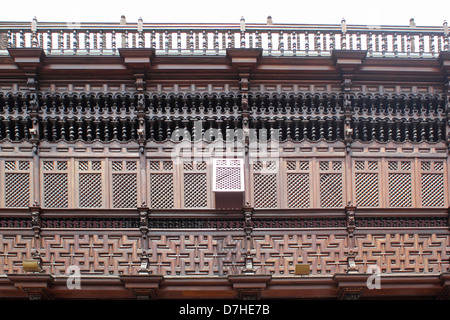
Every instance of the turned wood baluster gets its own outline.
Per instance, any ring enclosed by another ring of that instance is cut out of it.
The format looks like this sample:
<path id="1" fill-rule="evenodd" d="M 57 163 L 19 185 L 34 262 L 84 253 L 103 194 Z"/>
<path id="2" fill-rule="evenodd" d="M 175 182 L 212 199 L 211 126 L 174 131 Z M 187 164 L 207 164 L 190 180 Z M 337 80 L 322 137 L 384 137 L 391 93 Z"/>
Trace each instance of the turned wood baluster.
<path id="1" fill-rule="evenodd" d="M 290 33 L 288 33 L 287 40 L 287 49 L 289 52 L 292 51 L 292 34 Z"/>
<path id="2" fill-rule="evenodd" d="M 136 48 L 137 46 L 137 40 L 136 33 L 132 33 L 132 37 L 131 40 L 132 44 L 132 48 Z"/>
<path id="3" fill-rule="evenodd" d="M 203 49 L 203 54 L 206 55 L 208 47 L 208 35 L 206 31 L 204 30 L 202 33 L 203 41 L 202 45 Z"/>
<path id="4" fill-rule="evenodd" d="M 412 36 L 408 33 L 406 37 L 407 37 L 407 56 L 410 57 L 412 46 L 411 37 Z"/>
<path id="5" fill-rule="evenodd" d="M 357 50 L 361 50 L 362 48 L 362 41 L 360 32 L 357 32 L 356 36 L 357 44 Z"/>
<path id="6" fill-rule="evenodd" d="M 397 37 L 398 37 L 397 33 L 394 33 L 393 38 L 393 45 L 394 55 L 397 59 L 398 55 L 398 50 Z"/>
<path id="7" fill-rule="evenodd" d="M 103 53 L 105 46 L 106 45 L 104 39 L 105 41 L 104 35 L 102 30 L 100 30 L 99 33 L 100 47 L 99 45 L 100 54 L 104 54 Z"/>
<path id="8" fill-rule="evenodd" d="M 98 48 L 98 36 L 97 32 L 94 32 L 93 37 L 93 50 L 97 50 Z"/>
<path id="9" fill-rule="evenodd" d="M 268 31 L 268 55 L 271 55 L 272 51 L 272 36 L 271 31 Z"/>
<path id="10" fill-rule="evenodd" d="M 316 35 L 315 33 L 315 40 L 314 44 L 315 50 L 318 54 L 320 57 L 321 53 L 320 38 L 320 31 L 317 31 Z"/>
<path id="11" fill-rule="evenodd" d="M 256 36 L 255 34 L 256 40 L 256 48 L 262 48 L 261 34 L 258 32 L 260 31 L 256 31 Z"/>
<path id="12" fill-rule="evenodd" d="M 278 49 L 283 57 L 284 54 L 284 42 L 283 33 L 284 32 L 280 31 L 278 39 Z"/>
<path id="13" fill-rule="evenodd" d="M 48 55 L 51 54 L 52 48 L 52 35 L 51 30 L 48 30 L 47 33 L 47 53 Z"/>
<path id="14" fill-rule="evenodd" d="M 190 51 L 191 54 L 195 53 L 194 52 L 194 37 L 193 32 L 191 29 L 189 32 L 189 36 L 187 37 L 188 41 L 188 47 Z"/>
<path id="15" fill-rule="evenodd" d="M 292 34 L 292 47 L 293 55 L 296 56 L 298 46 L 297 48 L 297 45 L 298 37 L 296 32 L 294 31 Z"/>
<path id="16" fill-rule="evenodd" d="M 215 30 L 213 39 L 214 47 L 216 55 L 220 54 L 219 53 L 219 39 L 218 30 Z"/>
<path id="17" fill-rule="evenodd" d="M 152 49 L 155 49 L 156 47 L 156 35 L 154 30 L 152 30 L 150 37 L 150 45 Z"/>
<path id="18" fill-rule="evenodd" d="M 431 34 L 429 37 L 429 50 L 434 58 L 435 55 L 435 38 L 434 34 Z"/>
<path id="19" fill-rule="evenodd" d="M 111 34 L 111 38 L 112 50 L 114 56 L 116 53 L 116 32 L 113 30 L 112 30 Z"/>
<path id="20" fill-rule="evenodd" d="M 177 35 L 177 49 L 179 56 L 181 53 L 181 32 L 182 31 L 178 30 Z"/>
<path id="21" fill-rule="evenodd" d="M 424 37 L 422 33 L 420 33 L 419 36 L 419 51 L 420 57 L 423 57 L 425 47 L 424 44 Z"/>
<path id="22" fill-rule="evenodd" d="M 79 43 L 78 34 L 76 30 L 73 30 L 73 53 L 75 56 L 78 50 Z"/>
<path id="23" fill-rule="evenodd" d="M 25 47 L 25 36 L 23 30 L 21 30 L 19 31 L 20 47 L 23 48 Z"/>
<path id="24" fill-rule="evenodd" d="M 372 32 L 369 32 L 366 39 L 366 44 L 369 55 L 369 57 L 372 57 L 373 55 L 373 41 L 372 36 L 373 38 Z"/>
<path id="25" fill-rule="evenodd" d="M 89 30 L 86 30 L 85 35 L 85 49 L 87 54 L 89 55 L 90 53 L 90 34 Z"/>
<path id="26" fill-rule="evenodd" d="M 381 36 L 382 36 L 382 56 L 385 57 L 386 55 L 386 54 L 388 47 L 387 37 L 386 33 L 383 32 Z"/>
<path id="27" fill-rule="evenodd" d="M 309 35 L 307 31 L 305 33 L 305 53 L 308 57 L 309 53 Z"/>

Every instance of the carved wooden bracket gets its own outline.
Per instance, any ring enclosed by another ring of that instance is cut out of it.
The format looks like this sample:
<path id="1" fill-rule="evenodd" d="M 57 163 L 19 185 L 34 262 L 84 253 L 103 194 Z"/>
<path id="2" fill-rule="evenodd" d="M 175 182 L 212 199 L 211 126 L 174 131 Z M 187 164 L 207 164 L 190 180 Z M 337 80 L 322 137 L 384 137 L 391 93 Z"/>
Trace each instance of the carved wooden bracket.
<path id="1" fill-rule="evenodd" d="M 14 283 L 14 286 L 25 292 L 30 300 L 48 300 L 52 299 L 52 298 L 48 291 L 50 283 L 53 281 L 53 276 L 49 274 L 9 274 L 7 278 Z"/>
<path id="2" fill-rule="evenodd" d="M 154 300 L 158 299 L 158 291 L 160 283 L 163 281 L 164 277 L 159 275 L 120 275 L 120 280 L 124 283 L 126 288 L 132 290 L 137 299 L 142 300 Z"/>
<path id="3" fill-rule="evenodd" d="M 339 291 L 338 298 L 340 300 L 358 300 L 361 296 L 363 292 L 367 287 L 367 280 L 369 276 L 368 274 L 335 274 L 334 279 L 337 283 Z"/>
<path id="4" fill-rule="evenodd" d="M 238 298 L 242 300 L 256 300 L 260 299 L 262 290 L 265 289 L 268 283 L 272 277 L 271 275 L 231 275 L 227 277 L 232 284 L 234 288 L 237 292 Z"/>
<path id="5" fill-rule="evenodd" d="M 343 92 L 350 92 L 352 84 L 352 79 L 354 74 L 362 64 L 367 55 L 367 51 L 363 50 L 334 50 L 332 53 L 331 58 L 334 62 L 338 71 L 340 72 L 342 87 Z"/>

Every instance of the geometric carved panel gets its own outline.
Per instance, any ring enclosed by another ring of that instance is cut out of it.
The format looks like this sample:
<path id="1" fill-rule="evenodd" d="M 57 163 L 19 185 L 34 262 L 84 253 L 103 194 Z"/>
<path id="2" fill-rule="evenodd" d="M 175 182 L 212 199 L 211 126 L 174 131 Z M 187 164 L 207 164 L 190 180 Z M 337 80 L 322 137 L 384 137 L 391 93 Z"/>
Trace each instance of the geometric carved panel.
<path id="1" fill-rule="evenodd" d="M 172 276 L 221 276 L 229 274 L 237 274 L 241 273 L 243 265 L 243 259 L 242 255 L 243 247 L 243 236 L 221 235 L 199 235 L 188 234 L 184 235 L 149 235 L 149 246 L 151 255 L 149 264 L 149 268 L 152 273 Z"/>
<path id="2" fill-rule="evenodd" d="M 33 237 L 29 236 L 17 235 L 6 235 L 0 234 L 0 274 L 24 273 L 22 266 L 22 261 L 26 259 L 31 259 L 31 249 L 32 245 Z"/>
<path id="3" fill-rule="evenodd" d="M 356 240 L 356 264 L 359 272 L 366 272 L 368 265 L 377 265 L 383 273 L 389 274 L 394 273 L 435 273 L 448 272 L 450 269 L 450 245 L 448 235 L 407 233 L 403 234 L 373 234 L 359 235 L 355 236 Z"/>
<path id="4" fill-rule="evenodd" d="M 294 275 L 295 269 L 295 264 L 302 263 L 310 265 L 311 274 L 322 274 L 322 275 L 345 272 L 347 263 L 346 251 L 347 239 L 347 235 L 337 235 L 333 234 L 327 235 L 303 234 L 285 234 L 283 235 L 257 235 L 253 236 L 256 255 L 254 264 L 257 273 L 265 274 L 284 275 Z"/>
<path id="5" fill-rule="evenodd" d="M 139 269 L 140 261 L 137 250 L 140 245 L 140 236 L 112 235 L 99 234 L 89 235 L 52 235 L 42 237 L 43 247 L 42 251 L 43 268 L 45 271 L 54 275 L 65 275 L 67 269 L 71 264 L 80 267 L 81 274 L 109 275 L 132 274 L 137 274 L 137 270 Z"/>

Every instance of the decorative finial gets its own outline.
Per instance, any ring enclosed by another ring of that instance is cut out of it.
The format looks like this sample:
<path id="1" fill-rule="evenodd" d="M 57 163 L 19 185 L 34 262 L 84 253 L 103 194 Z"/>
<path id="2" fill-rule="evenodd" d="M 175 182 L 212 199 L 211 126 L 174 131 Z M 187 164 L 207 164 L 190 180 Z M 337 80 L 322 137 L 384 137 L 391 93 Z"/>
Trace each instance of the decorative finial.
<path id="1" fill-rule="evenodd" d="M 446 20 L 445 19 L 443 25 L 445 37 L 446 36 L 449 34 L 449 29 L 448 24 Z"/>
<path id="2" fill-rule="evenodd" d="M 345 18 L 342 18 L 341 23 L 341 27 L 342 33 L 346 33 L 347 29 L 346 21 Z"/>
<path id="3" fill-rule="evenodd" d="M 120 20 L 120 24 L 123 25 L 127 24 L 126 23 L 126 19 L 125 15 L 122 15 Z"/>
<path id="4" fill-rule="evenodd" d="M 273 21 L 272 16 L 268 16 L 267 19 L 267 25 L 272 25 L 273 23 Z"/>
<path id="5" fill-rule="evenodd" d="M 31 30 L 32 32 L 36 32 L 37 30 L 37 20 L 36 16 L 34 16 L 31 24 Z"/>
<path id="6" fill-rule="evenodd" d="M 414 19 L 415 18 L 411 18 L 410 21 L 410 27 L 415 28 L 416 26 Z"/>
<path id="7" fill-rule="evenodd" d="M 245 20 L 243 16 L 242 16 L 240 20 L 240 31 L 243 32 L 245 31 Z"/>
<path id="8" fill-rule="evenodd" d="M 142 17 L 139 17 L 138 22 L 138 32 L 142 32 L 143 30 L 143 21 Z"/>

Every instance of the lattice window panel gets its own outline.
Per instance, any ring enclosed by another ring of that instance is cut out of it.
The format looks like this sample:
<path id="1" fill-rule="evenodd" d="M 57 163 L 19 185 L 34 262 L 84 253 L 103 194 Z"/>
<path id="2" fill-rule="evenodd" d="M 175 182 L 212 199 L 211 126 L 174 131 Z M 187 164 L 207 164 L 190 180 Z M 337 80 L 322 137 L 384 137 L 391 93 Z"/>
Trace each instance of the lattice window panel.
<path id="1" fill-rule="evenodd" d="M 388 183 L 389 205 L 391 207 L 412 207 L 413 202 L 412 191 L 412 168 L 413 164 L 412 161 L 406 161 L 388 160 L 387 169 L 388 167 Z"/>
<path id="2" fill-rule="evenodd" d="M 243 159 L 214 159 L 213 172 L 213 191 L 244 191 L 244 182 L 243 163 Z"/>
<path id="3" fill-rule="evenodd" d="M 45 160 L 42 167 L 43 169 L 43 179 L 44 201 L 44 207 L 51 208 L 67 208 L 69 205 L 69 184 L 68 161 L 61 161 Z"/>
<path id="4" fill-rule="evenodd" d="M 355 187 L 356 205 L 359 207 L 378 207 L 380 204 L 379 185 L 380 169 L 380 164 L 378 161 L 370 160 L 355 160 L 354 163 L 354 167 L 355 175 L 354 179 Z"/>
<path id="5" fill-rule="evenodd" d="M 287 206 L 290 208 L 306 208 L 310 207 L 311 203 L 310 194 L 310 162 L 302 160 L 303 161 L 296 161 L 290 160 L 286 161 L 287 179 Z"/>
<path id="6" fill-rule="evenodd" d="M 202 161 L 184 161 L 183 164 L 183 169 L 184 173 L 183 178 L 184 202 L 184 208 L 204 208 L 208 207 L 208 198 L 207 171 L 207 167 L 206 162 Z"/>
<path id="7" fill-rule="evenodd" d="M 28 207 L 30 203 L 30 161 L 24 160 L 14 161 L 16 160 L 6 160 L 4 166 L 5 171 L 4 182 L 4 193 L 5 207 Z"/>
<path id="8" fill-rule="evenodd" d="M 150 199 L 152 208 L 165 209 L 169 209 L 174 207 L 174 185 L 173 166 L 173 162 L 164 160 L 162 161 L 149 161 L 150 179 Z"/>
<path id="9" fill-rule="evenodd" d="M 253 175 L 253 192 L 254 204 L 255 208 L 278 208 L 277 182 L 278 162 L 273 160 L 257 160 L 252 163 Z"/>
<path id="10" fill-rule="evenodd" d="M 421 198 L 423 207 L 445 207 L 445 197 L 444 170 L 444 161 L 436 161 L 421 161 L 420 167 L 421 185 Z"/>
<path id="11" fill-rule="evenodd" d="M 137 208 L 137 161 L 130 160 L 118 161 L 112 161 L 111 165 L 112 171 L 112 202 L 114 208 Z"/>
<path id="12" fill-rule="evenodd" d="M 103 192 L 102 188 L 103 184 L 102 173 L 102 161 L 78 161 L 78 202 L 79 207 L 84 208 L 99 208 L 103 207 Z"/>
<path id="13" fill-rule="evenodd" d="M 339 160 L 334 160 L 330 161 L 326 160 L 320 160 L 318 164 L 319 168 L 319 172 L 320 178 L 319 177 L 320 193 L 320 206 L 325 208 L 330 207 L 343 207 L 343 161 Z"/>

